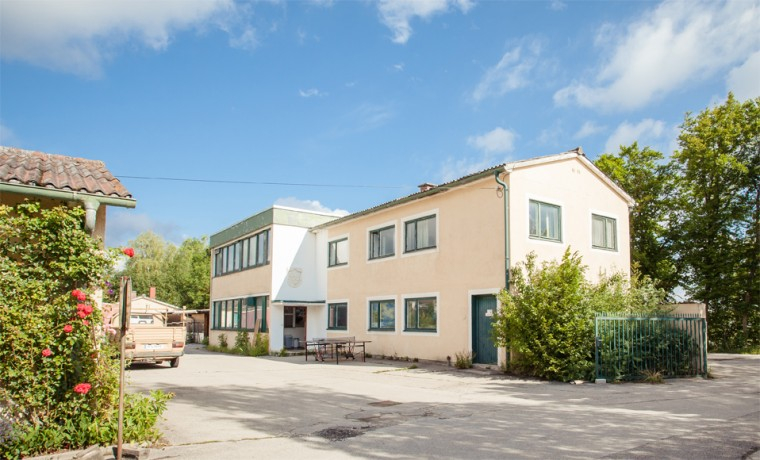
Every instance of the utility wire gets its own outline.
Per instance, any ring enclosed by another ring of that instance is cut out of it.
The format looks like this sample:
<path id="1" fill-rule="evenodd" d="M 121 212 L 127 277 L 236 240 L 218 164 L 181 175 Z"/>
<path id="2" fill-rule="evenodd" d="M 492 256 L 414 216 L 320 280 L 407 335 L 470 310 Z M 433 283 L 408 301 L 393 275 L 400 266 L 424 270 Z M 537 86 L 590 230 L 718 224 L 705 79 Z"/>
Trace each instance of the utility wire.
<path id="1" fill-rule="evenodd" d="M 253 181 L 210 179 L 203 179 L 164 177 L 135 176 L 125 175 L 115 175 L 115 177 L 122 179 L 129 179 L 161 181 L 226 184 L 249 185 L 284 186 L 317 187 L 318 188 L 343 188 L 386 189 L 413 189 L 418 186 L 400 185 L 355 184 L 332 184 L 285 182 Z M 434 186 L 433 188 L 442 189 L 465 188 L 474 188 L 465 184 L 463 185 L 453 185 L 449 186 L 443 185 Z M 498 187 L 474 187 L 481 190 L 491 190 L 498 189 Z"/>
<path id="2" fill-rule="evenodd" d="M 117 175 L 115 176 L 121 179 L 134 179 L 143 180 L 166 181 L 205 183 L 234 184 L 253 185 L 297 186 L 310 187 L 356 188 L 373 188 L 394 189 L 413 188 L 412 186 L 392 185 L 353 184 L 330 184 L 308 183 L 275 182 L 259 181 L 222 180 L 208 179 L 177 178 L 169 177 L 155 177 L 141 176 Z"/>

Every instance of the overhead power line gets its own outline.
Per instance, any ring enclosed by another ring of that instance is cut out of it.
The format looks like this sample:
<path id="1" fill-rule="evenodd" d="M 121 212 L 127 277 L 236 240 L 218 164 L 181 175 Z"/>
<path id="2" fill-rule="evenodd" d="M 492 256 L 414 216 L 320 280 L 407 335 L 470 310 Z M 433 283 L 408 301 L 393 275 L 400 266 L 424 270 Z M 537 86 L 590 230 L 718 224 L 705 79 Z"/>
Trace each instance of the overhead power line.
<path id="1" fill-rule="evenodd" d="M 309 183 L 287 182 L 253 181 L 232 180 L 210 179 L 177 178 L 173 177 L 154 177 L 142 176 L 118 175 L 116 176 L 121 179 L 132 179 L 143 180 L 206 183 L 229 184 L 281 186 L 291 186 L 337 188 L 374 188 L 393 189 L 414 188 L 414 186 L 392 185 L 362 184 L 349 184 Z"/>

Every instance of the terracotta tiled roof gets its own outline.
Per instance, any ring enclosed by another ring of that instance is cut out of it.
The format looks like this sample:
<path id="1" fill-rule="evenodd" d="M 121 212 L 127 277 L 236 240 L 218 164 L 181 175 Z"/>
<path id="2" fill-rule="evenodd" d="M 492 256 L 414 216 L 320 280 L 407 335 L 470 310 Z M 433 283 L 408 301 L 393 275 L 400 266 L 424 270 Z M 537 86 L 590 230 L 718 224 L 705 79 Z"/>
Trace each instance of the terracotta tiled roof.
<path id="1" fill-rule="evenodd" d="M 0 182 L 41 187 L 52 189 L 131 199 L 132 195 L 108 170 L 102 161 L 71 157 L 21 149 L 10 147 L 0 146 Z"/>

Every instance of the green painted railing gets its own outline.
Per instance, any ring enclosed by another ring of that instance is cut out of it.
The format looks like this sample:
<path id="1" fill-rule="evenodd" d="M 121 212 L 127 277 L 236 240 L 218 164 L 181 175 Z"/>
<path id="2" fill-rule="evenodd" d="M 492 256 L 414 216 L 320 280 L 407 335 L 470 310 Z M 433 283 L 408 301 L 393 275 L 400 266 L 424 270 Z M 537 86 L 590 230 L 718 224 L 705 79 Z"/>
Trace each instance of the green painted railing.
<path id="1" fill-rule="evenodd" d="M 612 381 L 641 379 L 652 373 L 658 373 L 665 378 L 707 375 L 707 351 L 706 320 L 695 314 L 670 314 L 666 316 L 625 315 L 598 313 L 595 319 L 595 350 L 596 378 Z"/>

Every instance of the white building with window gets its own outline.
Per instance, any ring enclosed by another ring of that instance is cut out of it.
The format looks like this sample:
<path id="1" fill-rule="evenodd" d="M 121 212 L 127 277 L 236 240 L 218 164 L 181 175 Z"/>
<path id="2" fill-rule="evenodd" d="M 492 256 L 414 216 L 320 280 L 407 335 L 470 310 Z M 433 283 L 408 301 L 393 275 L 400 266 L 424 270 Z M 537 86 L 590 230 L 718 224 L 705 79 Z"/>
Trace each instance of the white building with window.
<path id="1" fill-rule="evenodd" d="M 222 335 L 231 347 L 239 331 L 248 331 L 251 341 L 255 332 L 269 333 L 271 351 L 297 346 L 308 337 L 325 336 L 327 321 L 325 299 L 325 267 L 317 265 L 316 235 L 310 231 L 312 227 L 336 219 L 337 215 L 273 206 L 211 236 L 210 344 L 219 344 Z"/>
<path id="2" fill-rule="evenodd" d="M 578 150 L 504 164 L 437 186 L 423 183 L 419 192 L 348 216 L 340 217 L 275 207 L 212 236 L 213 261 L 211 331 L 212 343 L 217 342 L 219 334 L 226 333 L 231 344 L 236 330 L 270 331 L 270 350 L 293 347 L 306 339 L 345 336 L 372 342 L 366 346 L 371 353 L 442 361 L 460 352 L 474 352 L 476 362 L 495 364 L 504 358 L 490 340 L 491 317 L 498 306 L 496 296 L 505 285 L 509 269 L 535 251 L 539 260 L 560 259 L 568 246 L 582 256 L 589 277 L 596 280 L 601 272 L 630 271 L 628 214 L 634 201 L 599 170 Z"/>

